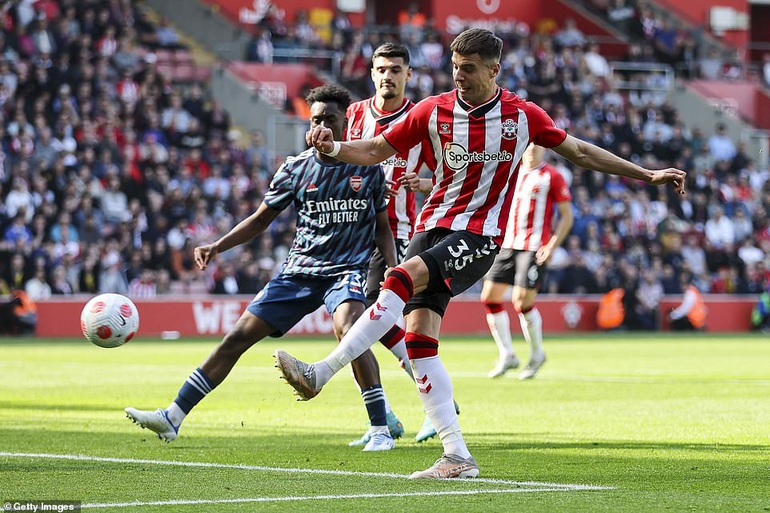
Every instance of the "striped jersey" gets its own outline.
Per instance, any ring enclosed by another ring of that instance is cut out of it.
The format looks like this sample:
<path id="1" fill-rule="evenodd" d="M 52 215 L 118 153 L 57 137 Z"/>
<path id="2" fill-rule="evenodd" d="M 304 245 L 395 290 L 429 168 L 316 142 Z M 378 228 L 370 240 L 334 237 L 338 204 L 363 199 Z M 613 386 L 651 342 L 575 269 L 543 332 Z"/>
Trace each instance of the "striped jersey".
<path id="1" fill-rule="evenodd" d="M 297 212 L 297 228 L 295 238 L 283 266 L 282 273 L 292 275 L 338 276 L 354 270 L 365 271 L 368 267 L 375 245 L 375 214 L 386 209 L 384 176 L 379 165 L 367 166 L 358 166 L 341 162 L 331 163 L 321 162 L 312 148 L 296 156 L 287 158 L 275 174 L 264 200 L 267 206 L 276 210 L 283 210 L 293 203 Z"/>
<path id="2" fill-rule="evenodd" d="M 376 106 L 374 97 L 351 104 L 347 110 L 348 125 L 347 130 L 347 140 L 370 139 L 380 135 L 390 124 L 399 122 L 415 104 L 406 98 L 399 109 L 393 112 L 380 111 Z M 388 200 L 388 212 L 390 224 L 395 239 L 409 240 L 413 232 L 416 215 L 414 192 L 408 191 L 403 187 L 399 187 L 397 195 Z M 405 173 L 418 172 L 422 165 L 421 150 L 422 145 L 418 144 L 404 152 L 400 152 L 381 163 L 386 179 L 396 181 Z"/>
<path id="3" fill-rule="evenodd" d="M 512 205 L 502 247 L 508 249 L 531 251 L 535 251 L 550 240 L 552 233 L 552 224 L 555 204 L 572 200 L 569 187 L 560 172 L 549 164 L 543 162 L 537 166 L 531 169 L 522 168 L 517 179 Z"/>
<path id="4" fill-rule="evenodd" d="M 500 245 L 509 213 L 521 156 L 531 142 L 547 148 L 558 146 L 566 137 L 566 133 L 555 126 L 552 119 L 537 105 L 522 99 L 512 92 L 499 88 L 493 98 L 482 104 L 473 106 L 462 100 L 456 90 L 424 99 L 408 112 L 403 121 L 390 126 L 382 135 L 398 152 L 424 141 L 424 153 L 428 166 L 435 170 L 434 185 L 421 212 L 416 231 L 425 231 L 438 227 L 454 230 L 467 230 L 480 235 L 492 237 Z"/>

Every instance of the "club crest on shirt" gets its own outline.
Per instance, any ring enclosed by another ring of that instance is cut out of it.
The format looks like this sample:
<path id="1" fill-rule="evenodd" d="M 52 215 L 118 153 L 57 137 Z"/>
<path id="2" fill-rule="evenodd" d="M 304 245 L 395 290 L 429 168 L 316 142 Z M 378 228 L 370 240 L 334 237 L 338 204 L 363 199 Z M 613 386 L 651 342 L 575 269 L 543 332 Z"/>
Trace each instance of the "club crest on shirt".
<path id="1" fill-rule="evenodd" d="M 350 185 L 354 192 L 358 192 L 361 188 L 363 184 L 363 177 L 357 175 L 355 176 L 350 177 Z"/>
<path id="2" fill-rule="evenodd" d="M 361 137 L 362 130 L 358 128 L 352 128 L 350 131 L 349 137 L 351 140 L 354 139 L 360 139 Z"/>
<path id="3" fill-rule="evenodd" d="M 438 133 L 441 135 L 451 135 L 451 127 L 450 123 L 440 123 Z"/>
<path id="4" fill-rule="evenodd" d="M 306 193 L 316 193 L 318 190 L 317 186 L 314 184 L 312 183 L 308 185 L 306 189 Z"/>
<path id="5" fill-rule="evenodd" d="M 518 129 L 518 123 L 512 119 L 508 119 L 501 123 L 502 137 L 507 140 L 511 140 L 516 138 Z"/>

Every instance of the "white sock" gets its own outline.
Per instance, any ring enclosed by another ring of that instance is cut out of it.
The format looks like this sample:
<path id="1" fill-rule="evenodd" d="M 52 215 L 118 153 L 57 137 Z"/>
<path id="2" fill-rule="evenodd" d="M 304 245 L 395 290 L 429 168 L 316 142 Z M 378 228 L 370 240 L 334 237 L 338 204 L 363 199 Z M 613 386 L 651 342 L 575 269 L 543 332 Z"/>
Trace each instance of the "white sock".
<path id="1" fill-rule="evenodd" d="M 432 357 L 415 359 L 411 361 L 420 397 L 426 412 L 438 434 L 444 448 L 444 453 L 456 455 L 462 458 L 468 458 L 470 454 L 462 436 L 458 421 L 458 417 L 454 407 L 451 378 L 437 355 Z M 422 392 L 429 387 L 429 391 L 426 393 Z M 419 382 L 424 379 L 424 383 Z"/>
<path id="2" fill-rule="evenodd" d="M 500 359 L 504 359 L 514 357 L 515 353 L 512 345 L 512 341 L 510 329 L 510 322 L 509 317 L 506 311 L 502 311 L 497 313 L 487 313 L 486 318 L 491 334 L 498 348 Z"/>
<path id="3" fill-rule="evenodd" d="M 539 356 L 543 354 L 542 341 L 542 318 L 537 308 L 534 308 L 526 313 L 519 313 L 519 319 L 524 337 L 528 344 L 530 349 L 530 359 L 534 354 Z"/>
<path id="4" fill-rule="evenodd" d="M 389 349 L 395 357 L 398 359 L 400 364 L 406 373 L 413 382 L 414 380 L 411 364 L 407 353 L 404 339 L 403 339 Z"/>
<path id="5" fill-rule="evenodd" d="M 166 410 L 169 420 L 174 426 L 178 428 L 185 419 L 187 414 L 175 403 L 177 402 L 172 402 L 170 406 Z"/>
<path id="6" fill-rule="evenodd" d="M 396 294 L 390 290 L 384 289 L 380 293 L 376 302 L 365 311 L 349 330 L 332 352 L 324 359 L 315 363 L 316 377 L 316 388 L 320 388 L 328 382 L 333 375 L 372 346 L 376 342 L 396 323 L 405 306 L 405 302 Z"/>

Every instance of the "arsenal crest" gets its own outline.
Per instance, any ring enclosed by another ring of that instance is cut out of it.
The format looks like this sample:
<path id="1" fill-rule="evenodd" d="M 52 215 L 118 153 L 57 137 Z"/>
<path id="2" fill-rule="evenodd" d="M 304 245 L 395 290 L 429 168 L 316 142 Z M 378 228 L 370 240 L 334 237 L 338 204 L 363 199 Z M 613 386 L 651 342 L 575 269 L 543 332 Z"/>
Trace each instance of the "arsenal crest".
<path id="1" fill-rule="evenodd" d="M 363 184 L 363 177 L 357 175 L 355 176 L 350 177 L 350 185 L 354 192 L 358 192 L 361 188 Z"/>
<path id="2" fill-rule="evenodd" d="M 501 125 L 502 133 L 502 137 L 507 140 L 511 140 L 517 138 L 518 123 L 511 119 L 506 119 Z"/>

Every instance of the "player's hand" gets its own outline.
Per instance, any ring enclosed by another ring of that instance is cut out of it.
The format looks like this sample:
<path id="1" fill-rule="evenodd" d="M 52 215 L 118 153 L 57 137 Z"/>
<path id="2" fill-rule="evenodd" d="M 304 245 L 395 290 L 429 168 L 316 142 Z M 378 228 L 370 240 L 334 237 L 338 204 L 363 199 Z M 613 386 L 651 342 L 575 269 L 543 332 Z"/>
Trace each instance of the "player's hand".
<path id="1" fill-rule="evenodd" d="M 205 270 L 209 262 L 218 255 L 218 250 L 215 244 L 208 244 L 210 245 L 199 246 L 194 249 L 194 261 L 200 270 Z"/>
<path id="2" fill-rule="evenodd" d="M 322 153 L 328 153 L 332 151 L 334 146 L 333 144 L 334 138 L 331 129 L 318 126 L 316 126 L 307 131 L 306 136 L 306 141 L 308 145 L 314 147 Z"/>
<path id="3" fill-rule="evenodd" d="M 685 193 L 685 184 L 686 172 L 673 168 L 668 168 L 661 170 L 655 170 L 651 171 L 651 175 L 648 183 L 651 185 L 660 185 L 671 184 L 677 193 L 684 195 Z"/>
<path id="4" fill-rule="evenodd" d="M 398 192 L 398 182 L 391 180 L 386 180 L 386 185 L 385 192 L 384 196 L 386 200 L 391 198 L 397 196 Z"/>
<path id="5" fill-rule="evenodd" d="M 539 247 L 536 252 L 535 259 L 537 265 L 542 265 L 547 264 L 550 260 L 552 256 L 553 252 L 553 248 L 548 244 Z"/>
<path id="6" fill-rule="evenodd" d="M 383 281 L 379 282 L 380 288 L 381 290 L 384 285 L 384 279 L 386 279 L 391 272 L 396 266 L 394 265 L 392 266 L 386 266 L 386 268 L 383 277 Z"/>
<path id="7" fill-rule="evenodd" d="M 407 191 L 414 192 L 419 191 L 420 185 L 420 179 L 417 173 L 406 173 L 400 177 L 398 181 Z"/>

